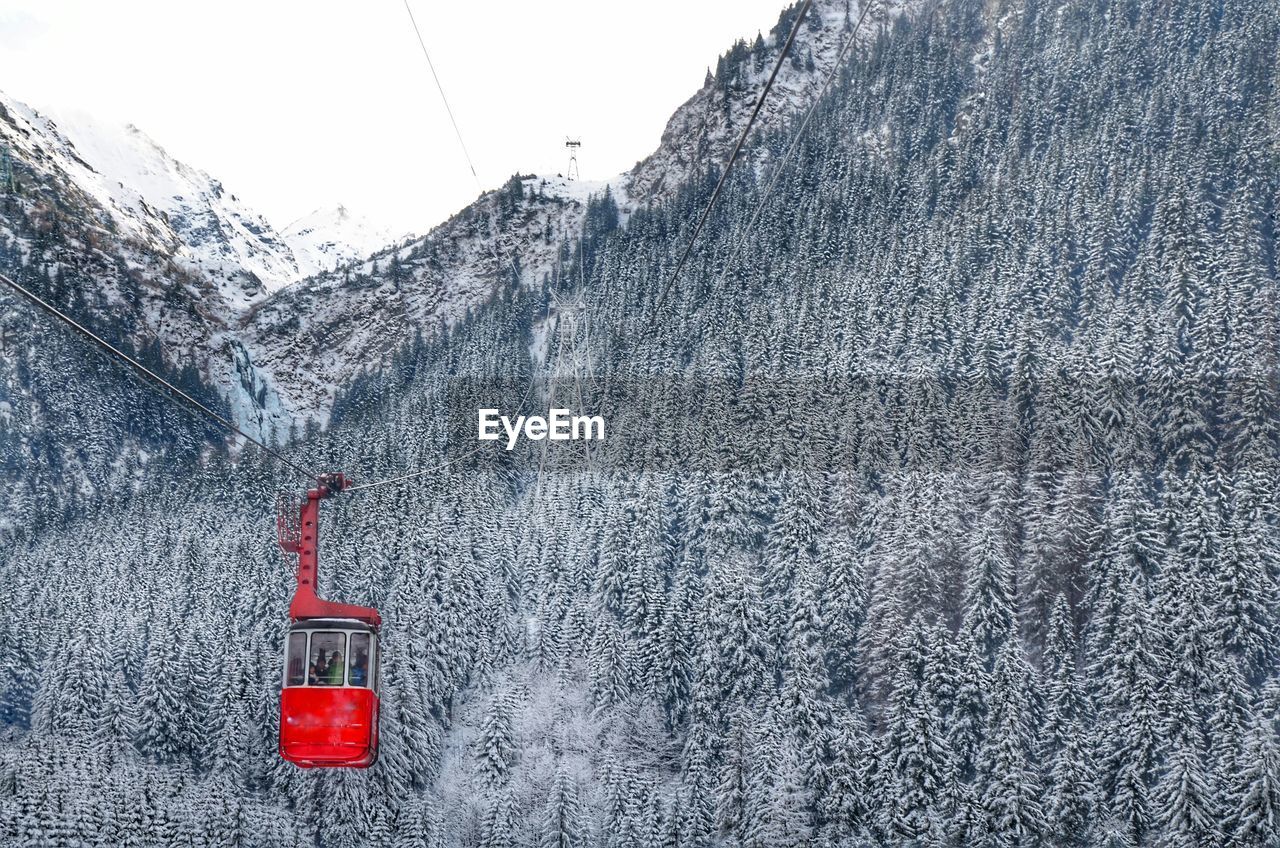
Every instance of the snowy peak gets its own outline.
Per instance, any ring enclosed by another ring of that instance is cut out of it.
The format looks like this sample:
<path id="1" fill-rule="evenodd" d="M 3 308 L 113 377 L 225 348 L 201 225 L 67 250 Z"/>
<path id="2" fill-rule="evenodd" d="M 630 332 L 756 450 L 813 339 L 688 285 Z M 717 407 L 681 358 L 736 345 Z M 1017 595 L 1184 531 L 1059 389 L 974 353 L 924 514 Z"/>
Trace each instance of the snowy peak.
<path id="1" fill-rule="evenodd" d="M 267 221 L 232 194 L 207 173 L 177 160 L 143 132 L 133 125 L 120 126 L 73 112 L 57 115 L 57 125 L 82 161 L 101 177 L 120 224 L 127 228 L 137 219 L 153 212 L 159 214 L 181 241 L 174 258 L 185 270 L 201 274 L 213 281 L 233 305 L 243 307 L 302 276 L 292 251 Z"/>
<path id="2" fill-rule="evenodd" d="M 67 187 L 73 187 L 110 219 L 117 231 L 144 245 L 166 254 L 177 248 L 180 240 L 170 224 L 153 209 L 141 202 L 136 190 L 119 180 L 112 180 L 92 165 L 81 151 L 50 118 L 0 92 L 0 139 L 16 162 L 24 163 L 34 171 Z"/>
<path id="3" fill-rule="evenodd" d="M 233 310 L 242 310 L 298 280 L 368 256 L 395 241 L 392 231 L 342 207 L 312 212 L 280 232 L 206 172 L 179 161 L 136 126 L 115 124 L 75 111 L 58 112 L 54 119 L 0 93 L 7 120 L 0 123 L 0 142 L 8 144 L 23 161 L 51 163 L 108 214 L 118 232 L 168 258 L 185 271 L 210 280 Z"/>
<path id="4" fill-rule="evenodd" d="M 317 210 L 289 224 L 281 234 L 296 258 L 301 276 L 305 277 L 334 270 L 338 267 L 368 257 L 379 250 L 405 238 L 407 234 L 397 237 L 389 227 L 381 226 L 341 204 L 333 208 Z"/>
<path id="5" fill-rule="evenodd" d="M 498 296 L 512 282 L 512 263 L 520 270 L 520 285 L 536 286 L 561 265 L 561 248 L 580 234 L 589 199 L 610 190 L 617 201 L 626 196 L 608 184 L 527 175 L 514 177 L 502 188 L 483 194 L 467 208 L 422 237 L 398 240 L 390 247 L 385 237 L 368 240 L 383 247 L 330 271 L 324 271 L 263 301 L 247 312 L 239 335 L 255 367 L 271 376 L 282 405 L 263 426 L 286 433 L 291 415 L 326 421 L 336 392 L 363 370 L 384 361 L 417 331 L 429 333 L 454 325 Z M 313 243 L 323 243 L 325 225 L 338 226 L 341 233 L 360 233 L 359 218 L 342 208 L 312 214 L 288 227 L 286 238 L 299 239 L 314 226 Z"/>

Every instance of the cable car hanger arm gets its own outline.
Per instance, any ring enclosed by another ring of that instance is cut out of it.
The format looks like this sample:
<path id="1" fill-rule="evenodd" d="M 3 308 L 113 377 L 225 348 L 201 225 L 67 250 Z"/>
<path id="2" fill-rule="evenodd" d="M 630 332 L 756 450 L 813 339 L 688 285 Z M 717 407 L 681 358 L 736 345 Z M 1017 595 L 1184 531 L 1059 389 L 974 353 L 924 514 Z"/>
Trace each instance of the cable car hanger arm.
<path id="1" fill-rule="evenodd" d="M 349 486 L 346 477 L 340 473 L 327 473 L 317 476 L 317 486 L 307 491 L 305 502 L 299 507 L 297 527 L 292 524 L 290 507 L 281 508 L 277 515 L 280 546 L 284 551 L 297 554 L 298 562 L 295 592 L 289 607 L 289 617 L 294 621 L 317 618 L 345 618 L 359 620 L 376 627 L 381 625 L 381 615 L 373 608 L 324 600 L 317 595 L 319 532 L 319 502 L 342 492 Z"/>

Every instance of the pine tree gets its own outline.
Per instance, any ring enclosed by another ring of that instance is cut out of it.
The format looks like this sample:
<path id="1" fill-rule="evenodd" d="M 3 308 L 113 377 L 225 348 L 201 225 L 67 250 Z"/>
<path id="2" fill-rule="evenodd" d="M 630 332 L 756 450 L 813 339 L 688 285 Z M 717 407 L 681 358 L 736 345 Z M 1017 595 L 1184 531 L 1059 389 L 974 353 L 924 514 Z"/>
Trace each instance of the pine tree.
<path id="1" fill-rule="evenodd" d="M 752 760 L 751 745 L 753 741 L 750 729 L 754 719 L 742 706 L 731 715 L 728 725 L 723 748 L 720 753 L 721 760 L 715 793 L 715 818 L 716 828 L 721 838 L 740 839 L 746 816 Z"/>
<path id="2" fill-rule="evenodd" d="M 1030 684 L 1031 672 L 1016 641 L 1010 639 L 1001 649 L 993 672 L 986 739 L 978 758 L 976 785 L 980 791 L 979 802 L 984 813 L 988 839 L 995 845 L 1028 846 L 1040 844 L 1044 838 L 1045 826 L 1042 804 L 1043 784 L 1034 755 Z"/>
<path id="3" fill-rule="evenodd" d="M 1119 589 L 1122 593 L 1114 641 L 1099 648 L 1091 676 L 1099 686 L 1099 721 L 1096 727 L 1099 761 L 1107 802 L 1116 819 L 1126 823 L 1131 837 L 1136 843 L 1142 839 L 1152 823 L 1150 792 L 1156 762 L 1162 704 L 1159 699 L 1161 666 L 1155 629 L 1151 621 L 1145 582 L 1140 574 L 1132 574 Z"/>
<path id="4" fill-rule="evenodd" d="M 590 836 L 583 816 L 577 783 L 573 776 L 561 766 L 557 771 L 544 808 L 543 820 L 538 842 L 539 848 L 579 848 L 590 844 Z"/>
<path id="5" fill-rule="evenodd" d="M 1043 676 L 1047 683 L 1045 721 L 1040 730 L 1040 761 L 1044 767 L 1048 790 L 1044 805 L 1046 832 L 1049 839 L 1065 848 L 1088 845 L 1098 799 L 1092 753 L 1087 743 L 1086 725 L 1088 707 L 1081 692 L 1076 667 L 1076 641 L 1071 615 L 1064 596 L 1059 594 L 1052 608 L 1043 662 Z"/>
<path id="6" fill-rule="evenodd" d="M 123 748 L 129 747 L 137 732 L 137 717 L 135 711 L 135 697 L 128 680 L 128 663 L 127 654 L 131 647 L 128 640 L 131 634 L 127 633 L 117 634 L 109 646 L 100 722 L 97 735 L 102 749 L 110 755 L 118 754 Z"/>
<path id="7" fill-rule="evenodd" d="M 508 848 L 513 845 L 516 837 L 516 811 L 510 788 L 500 785 L 490 791 L 487 800 L 478 845 L 482 848 Z"/>
<path id="8" fill-rule="evenodd" d="M 1234 827 L 1229 836 L 1232 844 L 1247 848 L 1258 848 L 1273 844 L 1280 829 L 1280 746 L 1273 718 L 1259 710 L 1249 731 L 1242 764 L 1245 790 L 1236 801 L 1237 808 L 1233 815 Z"/>
<path id="9" fill-rule="evenodd" d="M 513 721 L 513 707 L 510 694 L 498 691 L 491 696 L 488 707 L 481 722 L 474 748 L 480 780 L 488 787 L 505 786 L 516 761 L 517 751 Z"/>
<path id="10" fill-rule="evenodd" d="M 1176 848 L 1221 844 L 1218 813 L 1206 776 L 1202 752 L 1194 733 L 1187 729 L 1177 736 L 1165 759 L 1164 771 L 1155 788 L 1154 798 L 1160 825 L 1155 844 Z"/>
<path id="11" fill-rule="evenodd" d="M 966 581 L 964 629 L 971 634 L 975 645 L 990 667 L 1004 642 L 1013 632 L 1013 608 L 1011 600 L 1012 575 L 1007 553 L 992 516 L 988 516 L 980 524 L 977 543 L 971 555 Z"/>
<path id="12" fill-rule="evenodd" d="M 990 684 L 985 662 L 974 641 L 974 633 L 961 633 L 961 647 L 955 658 L 956 676 L 950 711 L 946 722 L 948 743 L 954 753 L 958 778 L 970 782 L 975 774 L 978 753 L 986 738 L 988 692 Z"/>
<path id="13" fill-rule="evenodd" d="M 952 753 L 943 734 L 941 718 L 931 693 L 924 683 L 925 659 L 927 651 L 922 628 L 917 622 L 903 653 L 903 660 L 896 680 L 889 712 L 889 722 L 878 761 L 885 778 L 880 805 L 880 829 L 892 839 L 915 840 L 924 845 L 943 845 L 946 839 L 945 820 L 955 791 Z"/>
<path id="14" fill-rule="evenodd" d="M 672 590 L 672 598 L 663 618 L 661 633 L 656 642 L 656 656 L 651 664 L 655 670 L 657 694 L 661 699 L 669 730 L 673 730 L 686 720 L 691 706 L 694 668 L 694 654 L 697 642 L 697 593 L 699 586 L 690 563 L 682 562 Z"/>
<path id="15" fill-rule="evenodd" d="M 742 848 L 796 848 L 810 844 L 812 825 L 811 815 L 812 795 L 805 788 L 798 747 L 792 733 L 780 724 L 776 716 L 770 715 L 762 722 L 753 735 L 752 765 L 748 775 L 741 836 Z"/>
<path id="16" fill-rule="evenodd" d="M 0 661 L 0 722 L 22 728 L 28 725 L 38 680 L 28 641 L 15 624 L 15 615 L 11 620 L 4 622 L 4 653 Z"/>
<path id="17" fill-rule="evenodd" d="M 185 731 L 194 724 L 191 715 L 194 708 L 184 696 L 186 685 L 180 647 L 174 638 L 175 629 L 166 619 L 152 634 L 143 668 L 137 703 L 138 727 L 137 748 L 146 757 L 159 763 L 173 763 L 190 751 Z"/>
<path id="18" fill-rule="evenodd" d="M 688 735 L 682 759 L 684 766 L 681 785 L 677 791 L 674 807 L 670 820 L 669 848 L 707 848 L 711 843 L 716 827 L 716 813 L 713 797 L 713 788 L 707 752 L 701 741 L 702 737 L 695 729 Z"/>
<path id="19" fill-rule="evenodd" d="M 830 767 L 830 783 L 822 800 L 821 814 L 826 826 L 827 835 L 836 840 L 865 834 L 875 821 L 871 780 L 874 769 L 874 753 L 872 740 L 858 707 L 856 703 L 847 710 L 837 711 L 828 749 L 832 761 Z"/>

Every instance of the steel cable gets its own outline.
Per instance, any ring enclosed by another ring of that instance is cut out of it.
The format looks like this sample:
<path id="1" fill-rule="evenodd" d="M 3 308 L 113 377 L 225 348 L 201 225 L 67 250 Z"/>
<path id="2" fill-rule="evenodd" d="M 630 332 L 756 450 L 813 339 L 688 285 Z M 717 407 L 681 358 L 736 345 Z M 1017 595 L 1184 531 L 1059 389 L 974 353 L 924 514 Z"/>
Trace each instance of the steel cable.
<path id="1" fill-rule="evenodd" d="M 318 475 L 284 456 L 256 438 L 250 435 L 233 423 L 87 328 L 65 313 L 6 275 L 0 273 L 0 281 L 34 305 L 66 324 L 101 348 L 129 365 L 136 371 L 167 390 L 172 394 L 161 396 L 175 403 L 180 402 L 204 415 L 221 427 L 243 438 L 257 446 L 269 456 L 298 473 L 310 479 L 317 479 Z"/>

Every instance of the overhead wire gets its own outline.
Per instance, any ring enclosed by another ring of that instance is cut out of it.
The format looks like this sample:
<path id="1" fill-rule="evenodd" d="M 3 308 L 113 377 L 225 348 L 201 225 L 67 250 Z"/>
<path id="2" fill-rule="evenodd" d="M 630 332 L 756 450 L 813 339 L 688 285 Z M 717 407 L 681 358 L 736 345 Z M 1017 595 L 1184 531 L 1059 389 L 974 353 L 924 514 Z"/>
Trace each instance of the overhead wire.
<path id="1" fill-rule="evenodd" d="M 242 429 L 166 379 L 124 352 L 52 304 L 6 275 L 0 272 L 0 280 L 12 290 L 43 311 L 69 326 L 84 337 L 113 356 L 121 360 L 153 382 L 167 390 L 171 394 L 161 396 L 178 405 L 183 405 L 202 414 L 224 429 L 253 443 L 267 455 L 308 479 L 317 479 L 318 475 L 283 455 Z"/>
<path id="2" fill-rule="evenodd" d="M 445 90 L 408 0 L 402 0 L 419 45 L 452 126 L 472 178 L 482 196 L 485 192 L 473 160 L 450 104 Z M 430 467 L 393 477 L 347 487 L 344 491 L 350 493 L 370 490 L 422 477 L 445 469 L 479 453 L 484 446 L 478 445 L 470 451 Z M 501 265 L 504 260 L 514 273 L 514 280 L 518 285 L 522 276 L 509 252 L 505 257 L 500 256 L 495 245 L 497 238 L 496 223 L 493 227 L 494 241 L 485 243 L 492 257 Z M 532 377 L 518 408 L 523 409 L 533 390 L 535 382 Z M 547 317 L 549 317 L 550 303 L 547 302 Z"/>
<path id="3" fill-rule="evenodd" d="M 424 476 L 431 473 L 445 469 L 455 462 L 459 462 L 479 452 L 481 448 L 477 447 L 468 453 L 432 467 L 395 477 L 382 479 L 372 482 L 346 487 L 343 492 L 348 494 L 402 482 Z"/>
<path id="4" fill-rule="evenodd" d="M 441 80 L 429 52 L 408 0 L 402 0 L 423 55 L 452 126 L 476 188 L 483 195 L 485 191 L 464 138 L 450 104 Z M 520 282 L 521 274 L 509 252 L 505 257 L 507 263 L 513 272 L 515 281 Z M 489 252 L 498 263 L 502 264 L 504 257 L 499 256 L 494 244 L 486 243 Z M 497 228 L 495 224 L 494 228 L 494 241 L 497 241 Z"/>
<path id="5" fill-rule="evenodd" d="M 704 208 L 698 219 L 675 268 L 669 276 L 655 304 L 653 319 L 655 323 L 672 286 L 689 258 L 693 247 L 719 197 L 789 53 L 812 5 L 812 0 L 804 0 L 769 76 Z M 817 107 L 841 69 L 844 60 L 855 42 L 859 31 L 874 0 L 869 0 L 864 6 L 849 37 L 833 62 L 833 66 L 801 123 L 788 149 L 775 168 L 771 181 L 762 196 L 744 232 L 721 273 L 722 280 L 729 265 L 741 249 L 755 225 L 785 166 L 793 155 Z M 419 43 L 473 177 L 480 188 L 477 173 L 437 72 L 408 1 L 403 0 Z M 349 488 L 348 491 L 358 491 L 415 478 L 441 470 L 482 450 L 478 447 L 465 454 L 431 468 L 385 480 Z"/>
<path id="6" fill-rule="evenodd" d="M 753 109 L 722 171 L 709 200 L 698 219 L 674 270 L 669 276 L 656 301 L 652 321 L 656 322 L 672 286 L 686 263 L 698 236 L 706 222 L 721 193 L 729 175 L 770 92 L 811 5 L 813 0 L 804 0 L 786 40 L 781 49 L 772 71 L 760 93 Z"/>
<path id="7" fill-rule="evenodd" d="M 425 476 L 440 471 L 469 458 L 479 453 L 484 449 L 484 445 L 478 445 L 472 450 L 433 466 L 394 477 L 377 480 L 367 483 L 346 487 L 343 493 L 350 493 L 369 490 Z M 530 380 L 528 387 L 517 408 L 523 409 L 531 394 L 534 387 L 534 382 Z"/>
<path id="8" fill-rule="evenodd" d="M 216 412 L 6 275 L 0 274 L 0 280 L 37 307 L 53 316 L 170 393 L 162 397 L 201 413 L 220 427 L 259 447 L 265 454 L 308 479 L 317 479 L 319 475 L 283 455 Z M 718 199 L 784 63 L 812 4 L 812 0 L 804 0 L 772 70 L 701 214 L 675 268 L 668 278 L 656 302 L 654 315 L 655 321 L 674 283 L 686 263 L 694 245 Z M 779 164 L 747 227 L 730 256 L 730 263 L 744 245 L 777 181 L 782 170 L 793 154 L 817 106 L 837 74 L 871 6 L 869 1 L 864 7 L 851 35 L 841 51 L 817 97 L 806 114 L 788 150 Z M 402 1 L 472 177 L 482 194 L 484 190 L 457 120 L 408 0 Z M 348 492 L 368 490 L 434 473 L 481 452 L 478 446 L 472 451 L 431 467 L 395 477 L 349 487 Z M 506 259 L 518 283 L 521 274 L 509 254 Z M 490 252 L 500 264 L 503 260 L 493 243 L 487 243 Z M 519 406 L 524 406 L 535 384 L 532 379 Z M 721 280 L 729 267 L 728 261 L 721 274 Z"/>
<path id="9" fill-rule="evenodd" d="M 847 55 L 855 43 L 862 24 L 876 0 L 867 0 L 849 36 L 834 62 L 823 84 L 805 114 L 782 158 L 774 166 L 770 181 L 757 203 L 752 215 L 730 254 L 727 258 L 716 281 L 716 290 L 724 280 L 757 224 L 766 204 L 791 158 L 795 154 L 811 120 L 833 82 L 842 70 Z"/>
<path id="10" fill-rule="evenodd" d="M 404 0 L 404 4 L 423 54 L 426 60 L 462 151 L 469 167 L 471 175 L 478 182 L 478 176 L 472 159 L 440 79 L 425 43 L 425 41 L 417 24 L 408 0 Z"/>

